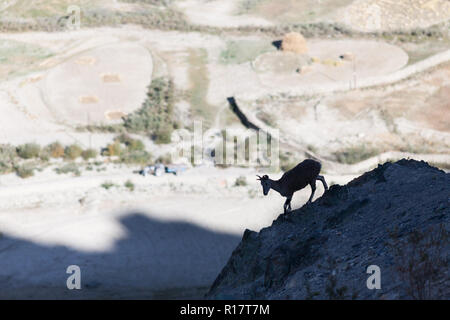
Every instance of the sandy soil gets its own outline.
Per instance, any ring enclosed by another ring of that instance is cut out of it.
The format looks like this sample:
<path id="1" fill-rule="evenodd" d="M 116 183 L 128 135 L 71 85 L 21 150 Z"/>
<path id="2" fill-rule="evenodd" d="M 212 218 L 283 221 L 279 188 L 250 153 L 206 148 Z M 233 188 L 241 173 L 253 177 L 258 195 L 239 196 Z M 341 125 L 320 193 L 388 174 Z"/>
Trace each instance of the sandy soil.
<path id="1" fill-rule="evenodd" d="M 176 8 L 182 11 L 187 17 L 190 22 L 196 24 L 223 27 L 233 27 L 249 25 L 265 26 L 280 23 L 336 22 L 347 26 L 355 30 L 366 32 L 381 31 L 389 31 L 403 29 L 425 28 L 446 21 L 450 18 L 450 4 L 445 0 L 362 0 L 348 1 L 344 0 L 336 1 L 325 0 L 318 3 L 313 1 L 302 1 L 298 4 L 294 1 L 265 1 L 250 3 L 248 11 L 239 6 L 244 2 L 240 0 L 229 0 L 225 1 L 215 0 L 183 0 L 175 3 Z"/>
<path id="2" fill-rule="evenodd" d="M 87 119 L 95 123 L 103 122 L 107 123 L 118 118 L 111 117 L 111 113 L 116 112 L 124 115 L 135 110 L 137 106 L 141 105 L 145 99 L 146 89 L 150 82 L 152 71 L 152 57 L 146 48 L 132 43 L 122 42 L 103 46 L 84 52 L 53 68 L 45 75 L 43 81 L 37 85 L 49 110 L 56 114 L 57 119 L 72 124 L 86 123 Z"/>
<path id="3" fill-rule="evenodd" d="M 225 1 L 219 0 L 185 0 L 175 2 L 176 7 L 184 13 L 190 22 L 194 24 L 215 26 L 218 27 L 235 27 L 249 25 L 264 26 L 273 25 L 270 21 L 260 17 L 249 15 L 236 15 L 237 11 L 238 11 L 237 6 L 241 0 L 229 0 Z"/>
<path id="4" fill-rule="evenodd" d="M 389 31 L 403 29 L 425 28 L 446 21 L 450 18 L 450 2 L 443 0 L 357 0 L 345 8 L 341 9 L 337 19 L 341 22 L 343 22 L 353 29 L 365 32 L 382 31 Z"/>
<path id="5" fill-rule="evenodd" d="M 406 65 L 408 61 L 408 56 L 401 48 L 385 43 L 373 41 L 353 40 L 310 40 L 308 43 L 309 50 L 308 55 L 318 61 L 306 67 L 304 72 L 296 73 L 296 69 L 292 68 L 289 73 L 271 72 L 257 73 L 262 84 L 272 87 L 275 90 L 286 90 L 301 88 L 305 91 L 310 87 L 312 93 L 315 87 L 319 86 L 324 87 L 345 84 L 350 87 L 356 85 L 355 82 L 363 80 L 366 78 L 375 77 L 388 74 L 400 69 Z M 256 59 L 253 66 L 265 65 L 264 55 Z M 354 58 L 350 61 L 346 61 L 339 58 L 343 54 L 351 54 Z M 278 60 L 283 60 L 283 53 L 275 53 L 279 55 Z M 273 53 L 269 53 L 265 55 L 270 55 Z"/>

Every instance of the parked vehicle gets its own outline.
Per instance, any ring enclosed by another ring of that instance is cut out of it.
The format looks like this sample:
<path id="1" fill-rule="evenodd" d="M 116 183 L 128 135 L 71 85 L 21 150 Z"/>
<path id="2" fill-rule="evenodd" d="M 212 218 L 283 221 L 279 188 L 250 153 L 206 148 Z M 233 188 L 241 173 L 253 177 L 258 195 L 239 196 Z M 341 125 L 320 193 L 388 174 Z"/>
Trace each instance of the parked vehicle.
<path id="1" fill-rule="evenodd" d="M 178 174 L 187 170 L 187 167 L 182 165 L 169 165 L 165 167 L 165 172 L 167 173 L 171 173 L 175 175 L 179 175 Z"/>
<path id="2" fill-rule="evenodd" d="M 162 176 L 164 172 L 165 173 L 170 173 L 176 175 L 180 173 L 185 171 L 188 167 L 181 165 L 173 165 L 163 166 L 165 165 L 158 163 L 160 164 L 151 165 L 144 167 L 139 173 L 145 177 L 146 176 L 150 174 L 156 176 Z"/>

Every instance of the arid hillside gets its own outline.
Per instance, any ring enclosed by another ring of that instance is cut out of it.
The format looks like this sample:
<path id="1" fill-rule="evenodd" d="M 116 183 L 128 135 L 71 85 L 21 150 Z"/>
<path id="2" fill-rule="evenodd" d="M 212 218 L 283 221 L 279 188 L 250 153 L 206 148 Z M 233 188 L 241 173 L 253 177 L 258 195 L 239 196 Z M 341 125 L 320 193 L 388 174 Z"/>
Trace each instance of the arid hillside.
<path id="1" fill-rule="evenodd" d="M 450 211 L 449 196 L 450 175 L 423 162 L 405 159 L 394 163 L 386 163 L 344 185 L 335 185 L 316 201 L 290 213 L 280 215 L 271 226 L 255 232 L 246 229 L 241 242 L 233 252 L 228 262 L 212 286 L 207 297 L 213 299 L 427 299 L 450 299 L 448 262 L 449 252 Z M 381 288 L 370 290 L 365 284 L 370 275 L 365 272 L 372 265 L 378 266 L 381 272 Z"/>

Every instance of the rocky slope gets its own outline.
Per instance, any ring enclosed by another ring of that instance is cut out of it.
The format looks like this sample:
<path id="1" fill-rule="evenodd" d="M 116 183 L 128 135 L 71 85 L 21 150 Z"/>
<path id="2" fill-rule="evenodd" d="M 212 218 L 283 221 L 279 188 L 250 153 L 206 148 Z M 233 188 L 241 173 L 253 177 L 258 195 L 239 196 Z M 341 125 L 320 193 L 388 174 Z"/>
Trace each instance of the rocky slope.
<path id="1" fill-rule="evenodd" d="M 449 246 L 448 242 L 450 203 L 450 175 L 423 162 L 403 159 L 395 163 L 388 162 L 342 186 L 336 184 L 318 200 L 286 215 L 280 215 L 270 227 L 262 229 L 259 233 L 246 230 L 240 243 L 210 289 L 206 297 L 212 299 L 356 299 L 371 299 L 450 298 L 450 285 L 448 267 Z M 381 289 L 367 289 L 367 279 L 372 275 L 367 273 L 367 269 L 372 264 L 380 268 Z"/>

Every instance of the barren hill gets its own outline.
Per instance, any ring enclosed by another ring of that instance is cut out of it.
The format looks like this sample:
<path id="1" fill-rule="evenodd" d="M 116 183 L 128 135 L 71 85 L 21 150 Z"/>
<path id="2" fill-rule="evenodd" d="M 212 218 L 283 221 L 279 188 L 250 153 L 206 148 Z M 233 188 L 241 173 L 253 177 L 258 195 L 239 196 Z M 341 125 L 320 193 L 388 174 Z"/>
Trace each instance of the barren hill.
<path id="1" fill-rule="evenodd" d="M 450 175 L 423 162 L 404 159 L 394 163 L 386 163 L 342 186 L 334 185 L 318 200 L 286 215 L 280 215 L 271 226 L 263 229 L 258 233 L 246 230 L 240 243 L 207 294 L 207 298 L 218 299 L 236 298 L 241 299 L 369 299 L 450 298 L 450 286 L 448 270 L 448 240 L 450 204 Z M 380 267 L 381 289 L 368 290 L 366 282 L 370 275 L 366 271 L 371 264 Z"/>

